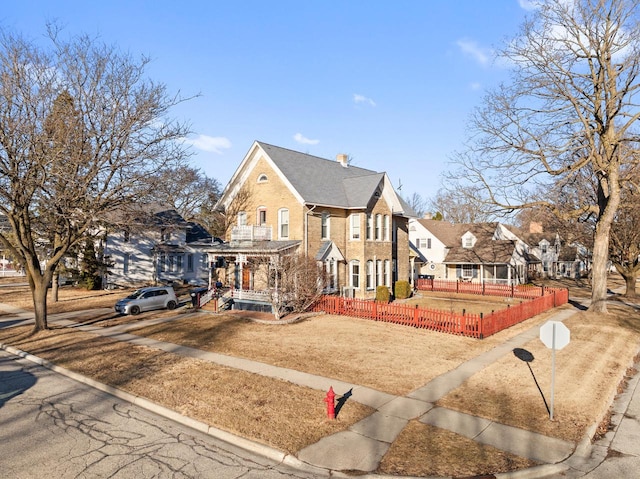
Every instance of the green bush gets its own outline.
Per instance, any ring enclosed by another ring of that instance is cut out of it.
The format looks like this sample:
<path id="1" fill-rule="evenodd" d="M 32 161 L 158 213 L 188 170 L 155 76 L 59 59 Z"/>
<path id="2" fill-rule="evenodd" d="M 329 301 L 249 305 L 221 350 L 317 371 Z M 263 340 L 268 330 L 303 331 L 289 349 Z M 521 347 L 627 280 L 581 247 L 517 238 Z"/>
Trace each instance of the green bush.
<path id="1" fill-rule="evenodd" d="M 395 299 L 405 299 L 411 297 L 411 287 L 408 281 L 404 280 L 400 280 L 395 283 Z"/>
<path id="2" fill-rule="evenodd" d="M 377 287 L 376 292 L 376 301 L 383 302 L 387 302 L 387 304 L 390 300 L 390 292 L 388 287 L 382 285 Z"/>

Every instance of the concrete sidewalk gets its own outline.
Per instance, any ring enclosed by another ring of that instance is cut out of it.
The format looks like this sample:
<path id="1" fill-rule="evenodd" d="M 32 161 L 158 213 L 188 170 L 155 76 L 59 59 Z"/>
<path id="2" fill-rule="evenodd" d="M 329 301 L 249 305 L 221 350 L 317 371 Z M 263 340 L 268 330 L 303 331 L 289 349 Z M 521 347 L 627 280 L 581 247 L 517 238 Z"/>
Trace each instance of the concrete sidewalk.
<path id="1" fill-rule="evenodd" d="M 137 336 L 126 331 L 132 329 L 185 317 L 184 314 L 170 318 L 154 319 L 106 328 L 73 322 L 74 313 L 50 315 L 50 322 L 118 340 L 195 358 L 325 391 L 331 386 L 339 396 L 349 392 L 350 399 L 375 408 L 376 412 L 342 432 L 326 437 L 298 452 L 297 457 L 288 460 L 329 472 L 342 471 L 360 471 L 367 473 L 375 471 L 388 449 L 410 420 L 416 419 L 426 424 L 449 430 L 479 442 L 545 464 L 536 468 L 496 476 L 501 477 L 550 477 L 561 473 L 565 477 L 578 477 L 594 470 L 601 463 L 610 447 L 604 444 L 591 447 L 587 439 L 578 445 L 441 407 L 433 407 L 436 401 L 463 383 L 471 376 L 539 335 L 539 326 L 534 327 L 465 363 L 404 396 L 396 396 L 358 385 L 249 360 L 205 351 Z M 0 320 L 0 326 L 23 324 L 33 320 L 28 313 L 1 305 L 0 309 L 12 314 Z M 620 443 L 626 443 L 629 435 L 637 434 L 640 439 L 640 427 L 637 420 L 630 425 L 625 424 L 623 414 L 615 447 Z M 549 319 L 563 322 L 577 310 L 561 310 Z M 256 444 L 253 450 L 262 448 L 266 456 L 274 457 L 278 452 Z M 640 413 L 640 394 L 633 410 Z M 589 477 L 614 477 L 608 476 L 589 475 Z M 629 401 L 636 395 L 630 394 Z M 162 413 L 162 407 L 155 411 Z"/>

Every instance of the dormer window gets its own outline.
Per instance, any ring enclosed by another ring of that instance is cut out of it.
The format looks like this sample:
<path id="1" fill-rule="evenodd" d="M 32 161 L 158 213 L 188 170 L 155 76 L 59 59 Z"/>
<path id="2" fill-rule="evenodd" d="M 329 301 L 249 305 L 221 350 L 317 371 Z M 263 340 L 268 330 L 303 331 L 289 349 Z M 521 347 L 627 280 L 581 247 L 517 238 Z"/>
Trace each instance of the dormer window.
<path id="1" fill-rule="evenodd" d="M 470 249 L 473 248 L 476 242 L 476 237 L 470 232 L 466 232 L 462 237 L 462 247 L 466 249 Z"/>
<path id="2" fill-rule="evenodd" d="M 264 183 L 268 181 L 268 178 L 266 174 L 260 174 L 257 179 L 257 183 Z"/>

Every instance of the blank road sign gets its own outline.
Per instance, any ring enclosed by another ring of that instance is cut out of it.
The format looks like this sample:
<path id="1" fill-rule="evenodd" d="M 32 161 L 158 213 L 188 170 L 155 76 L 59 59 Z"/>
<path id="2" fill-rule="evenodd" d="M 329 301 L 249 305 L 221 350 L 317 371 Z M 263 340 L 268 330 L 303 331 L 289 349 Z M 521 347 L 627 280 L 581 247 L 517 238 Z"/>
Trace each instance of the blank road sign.
<path id="1" fill-rule="evenodd" d="M 540 339 L 547 348 L 559 350 L 565 347 L 570 341 L 570 331 L 561 321 L 547 321 L 540 329 Z M 554 340 L 554 335 L 555 337 L 555 343 Z"/>

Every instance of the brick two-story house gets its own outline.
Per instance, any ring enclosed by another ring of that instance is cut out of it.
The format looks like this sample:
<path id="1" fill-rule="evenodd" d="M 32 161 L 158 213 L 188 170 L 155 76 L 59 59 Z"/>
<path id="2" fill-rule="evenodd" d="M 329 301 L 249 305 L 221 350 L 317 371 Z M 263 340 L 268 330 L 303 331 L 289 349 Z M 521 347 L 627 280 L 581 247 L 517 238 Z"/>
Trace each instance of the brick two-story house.
<path id="1" fill-rule="evenodd" d="M 260 142 L 254 142 L 221 195 L 217 208 L 225 214 L 234 216 L 234 226 L 228 230 L 225 244 L 212 246 L 209 250 L 210 261 L 217 266 L 216 276 L 229 286 L 239 289 L 260 289 L 251 257 L 259 256 L 272 258 L 278 255 L 294 253 L 314 258 L 327 274 L 326 290 L 360 298 L 374 298 L 377 285 L 393 286 L 396 280 L 409 280 L 409 256 L 408 219 L 415 215 L 394 189 L 387 174 L 349 165 L 346 155 L 338 155 L 337 160 L 325 159 Z"/>

